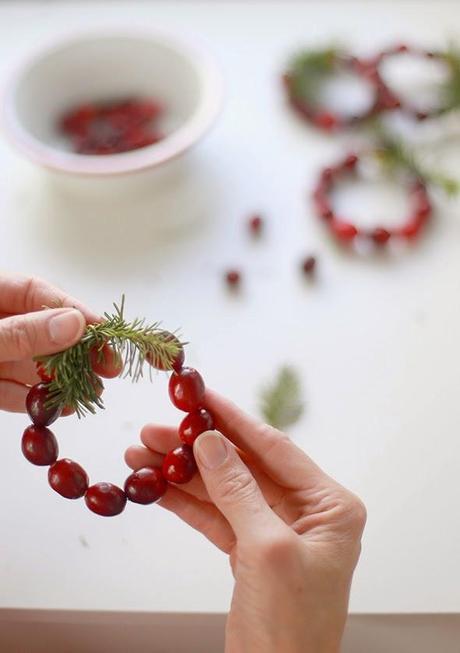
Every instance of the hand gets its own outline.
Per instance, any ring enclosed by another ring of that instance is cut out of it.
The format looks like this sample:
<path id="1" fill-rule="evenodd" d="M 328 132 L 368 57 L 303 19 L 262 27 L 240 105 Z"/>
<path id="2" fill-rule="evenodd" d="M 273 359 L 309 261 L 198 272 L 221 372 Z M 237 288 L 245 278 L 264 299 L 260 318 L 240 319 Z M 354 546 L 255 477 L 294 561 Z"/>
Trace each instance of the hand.
<path id="1" fill-rule="evenodd" d="M 25 409 L 25 400 L 30 386 L 40 382 L 32 357 L 59 352 L 73 345 L 81 338 L 87 323 L 98 321 L 100 318 L 77 300 L 58 289 L 37 278 L 31 278 L 0 273 L 0 409 L 22 413 Z"/>
<path id="2" fill-rule="evenodd" d="M 182 486 L 170 486 L 160 505 L 175 513 L 229 555 L 236 583 L 226 630 L 226 653 L 338 653 L 347 613 L 351 579 L 360 554 L 360 541 L 365 522 L 365 508 L 359 499 L 329 477 L 285 435 L 248 417 L 236 407 L 213 392 L 207 391 L 205 405 L 214 416 L 218 431 L 205 432 L 195 440 L 194 450 L 201 476 Z M 130 447 L 126 453 L 127 464 L 134 469 L 150 465 L 161 465 L 164 454 L 178 444 L 177 429 L 149 424 L 142 430 L 141 439 L 145 446 Z"/>

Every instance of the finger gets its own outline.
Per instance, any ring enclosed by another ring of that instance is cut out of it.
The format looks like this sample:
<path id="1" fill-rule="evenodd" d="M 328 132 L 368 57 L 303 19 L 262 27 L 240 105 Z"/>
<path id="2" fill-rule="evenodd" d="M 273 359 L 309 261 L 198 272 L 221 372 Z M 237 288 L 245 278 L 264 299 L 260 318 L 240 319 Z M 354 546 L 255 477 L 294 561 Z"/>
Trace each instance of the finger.
<path id="1" fill-rule="evenodd" d="M 0 380 L 0 409 L 5 411 L 21 413 L 25 411 L 25 403 L 29 388 L 26 386 L 12 381 L 4 380 Z"/>
<path id="2" fill-rule="evenodd" d="M 236 446 L 249 454 L 251 459 L 258 462 L 262 468 L 273 480 L 287 488 L 295 489 L 300 487 L 307 488 L 316 485 L 318 479 L 324 480 L 327 476 L 311 459 L 284 434 L 279 431 L 248 416 L 231 402 L 212 391 L 207 390 L 205 398 L 206 407 L 212 412 L 215 420 L 216 428 L 226 435 Z"/>
<path id="3" fill-rule="evenodd" d="M 176 428 L 162 425 L 148 424 L 141 430 L 141 440 L 148 449 L 165 454 L 180 443 Z M 258 465 L 253 463 L 244 452 L 241 452 L 241 457 L 251 470 L 268 503 L 272 505 L 280 501 L 284 491 L 266 474 L 262 471 Z M 187 491 L 191 491 L 204 500 L 210 500 L 207 492 L 200 478 L 196 476 L 187 486 Z"/>
<path id="4" fill-rule="evenodd" d="M 259 539 L 269 529 L 279 528 L 283 523 L 271 510 L 249 469 L 243 462 L 230 442 L 217 431 L 208 431 L 199 436 L 194 444 L 194 451 L 197 463 L 204 483 L 213 502 L 230 524 L 238 539 L 243 538 L 247 540 Z"/>
<path id="5" fill-rule="evenodd" d="M 75 344 L 82 336 L 86 326 L 85 319 L 82 313 L 75 309 L 50 309 L 7 318 L 0 321 L 0 361 L 5 362 L 28 359 L 36 355 L 44 355 L 58 352 Z"/>
<path id="6" fill-rule="evenodd" d="M 12 314 L 20 314 L 38 311 L 46 307 L 54 308 L 59 307 L 73 307 L 78 309 L 85 317 L 88 323 L 100 321 L 100 316 L 73 297 L 39 278 L 0 273 L 0 311 Z"/>
<path id="7" fill-rule="evenodd" d="M 164 458 L 164 454 L 148 448 L 140 446 L 130 446 L 125 453 L 125 461 L 131 468 L 135 470 L 145 466 L 162 466 Z M 211 502 L 210 498 L 202 481 L 199 476 L 195 476 L 187 483 L 181 485 L 182 490 L 194 496 L 201 501 Z"/>
<path id="8" fill-rule="evenodd" d="M 28 385 L 33 385 L 39 382 L 40 379 L 37 373 L 35 363 L 29 359 L 11 362 L 0 363 L 0 379 L 11 380 Z"/>
<path id="9" fill-rule="evenodd" d="M 135 445 L 128 448 L 125 453 L 125 462 L 131 469 L 136 470 L 146 467 L 152 466 L 157 467 L 162 467 L 164 456 L 158 453 L 152 451 L 143 446 Z"/>
<path id="10" fill-rule="evenodd" d="M 164 508 L 173 512 L 193 528 L 201 533 L 216 546 L 226 553 L 230 552 L 235 543 L 235 536 L 228 522 L 215 506 L 209 503 L 203 502 L 180 489 L 175 486 L 170 485 L 165 495 L 160 499 L 159 504 Z"/>

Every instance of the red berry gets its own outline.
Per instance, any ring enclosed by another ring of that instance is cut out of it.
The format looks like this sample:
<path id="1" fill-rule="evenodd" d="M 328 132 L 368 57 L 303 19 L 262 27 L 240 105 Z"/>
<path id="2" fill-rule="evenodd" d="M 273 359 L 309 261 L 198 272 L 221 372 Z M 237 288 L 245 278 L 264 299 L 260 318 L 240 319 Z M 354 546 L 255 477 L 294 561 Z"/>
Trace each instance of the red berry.
<path id="1" fill-rule="evenodd" d="M 93 512 L 99 515 L 108 517 L 118 515 L 124 510 L 127 499 L 123 490 L 112 483 L 101 482 L 93 485 L 88 488 L 85 495 L 85 501 L 88 508 Z"/>
<path id="2" fill-rule="evenodd" d="M 261 233 L 263 226 L 263 220 L 261 216 L 259 215 L 255 215 L 250 218 L 249 222 L 249 226 L 250 230 L 253 235 L 258 235 Z"/>
<path id="3" fill-rule="evenodd" d="M 330 167 L 327 167 L 322 170 L 320 177 L 320 188 L 327 190 L 333 179 L 334 175 L 334 169 Z"/>
<path id="4" fill-rule="evenodd" d="M 331 223 L 331 227 L 334 234 L 338 239 L 344 242 L 349 242 L 353 240 L 357 236 L 358 232 L 357 228 L 352 224 L 336 220 Z"/>
<path id="5" fill-rule="evenodd" d="M 163 463 L 162 471 L 166 480 L 178 484 L 188 483 L 193 477 L 197 470 L 197 468 L 192 449 L 190 446 L 184 444 L 166 454 Z"/>
<path id="6" fill-rule="evenodd" d="M 339 122 L 338 118 L 333 113 L 326 111 L 321 111 L 314 116 L 314 124 L 320 128 L 326 131 L 332 131 L 338 126 Z"/>
<path id="7" fill-rule="evenodd" d="M 419 234 L 423 226 L 422 222 L 418 220 L 412 220 L 399 230 L 399 235 L 408 240 L 412 240 L 416 238 Z"/>
<path id="8" fill-rule="evenodd" d="M 203 401 L 205 390 L 205 385 L 203 379 L 197 370 L 188 367 L 184 367 L 178 372 L 173 372 L 169 381 L 169 395 L 172 402 L 177 408 L 186 412 L 193 412 L 201 407 Z"/>
<path id="9" fill-rule="evenodd" d="M 358 162 L 358 156 L 352 153 L 347 156 L 344 160 L 342 165 L 344 169 L 350 170 L 354 169 L 356 166 Z"/>
<path id="10" fill-rule="evenodd" d="M 58 443 L 53 433 L 48 428 L 41 426 L 30 425 L 23 433 L 21 445 L 23 454 L 30 463 L 41 466 L 50 465 L 56 461 L 58 456 Z"/>
<path id="11" fill-rule="evenodd" d="M 69 459 L 65 458 L 57 461 L 49 468 L 48 475 L 48 480 L 51 487 L 62 496 L 69 499 L 78 499 L 84 495 L 88 487 L 89 479 L 84 469 L 79 464 Z"/>
<path id="12" fill-rule="evenodd" d="M 36 364 L 36 370 L 38 375 L 43 383 L 47 384 L 54 380 L 54 374 L 52 371 L 49 375 L 47 371 L 46 371 L 44 363 L 37 361 Z"/>
<path id="13" fill-rule="evenodd" d="M 93 348 L 90 353 L 90 358 L 92 369 L 98 375 L 109 379 L 119 376 L 123 369 L 123 362 L 119 354 L 106 343 L 100 348 Z"/>
<path id="14" fill-rule="evenodd" d="M 179 426 L 178 432 L 181 441 L 190 446 L 192 446 L 196 438 L 202 433 L 206 431 L 214 429 L 214 420 L 212 415 L 207 410 L 202 408 L 195 412 L 189 414 L 184 418 Z"/>
<path id="15" fill-rule="evenodd" d="M 232 288 L 235 288 L 239 286 L 241 281 L 241 277 L 240 273 L 236 270 L 229 270 L 228 272 L 227 270 L 225 277 L 227 285 Z"/>
<path id="16" fill-rule="evenodd" d="M 144 505 L 153 503 L 159 500 L 165 493 L 167 489 L 167 483 L 162 473 L 162 469 L 158 467 L 145 467 L 132 473 L 126 480 L 124 490 L 128 499 L 133 502 Z"/>
<path id="17" fill-rule="evenodd" d="M 43 382 L 35 385 L 30 389 L 26 399 L 26 409 L 34 425 L 41 426 L 47 426 L 54 422 L 60 415 L 62 411 L 62 407 L 47 408 L 45 405 L 47 403 L 49 396 L 47 387 Z"/>
<path id="18" fill-rule="evenodd" d="M 400 44 L 394 47 L 394 52 L 397 53 L 404 53 L 408 52 L 409 49 L 407 45 L 403 44 Z"/>
<path id="19" fill-rule="evenodd" d="M 97 114 L 97 109 L 93 105 L 88 104 L 82 105 L 64 115 L 61 124 L 62 130 L 66 133 L 73 135 L 82 135 L 86 133 L 91 122 L 93 121 Z"/>
<path id="20" fill-rule="evenodd" d="M 314 274 L 316 266 L 316 258 L 313 256 L 308 256 L 303 260 L 302 265 L 302 270 L 304 274 L 310 277 Z"/>
<path id="21" fill-rule="evenodd" d="M 162 362 L 154 353 L 148 352 L 145 357 L 148 363 L 157 369 L 162 371 L 172 369 L 178 372 L 182 369 L 185 358 L 184 350 L 178 338 L 173 334 L 167 331 L 162 331 L 158 334 L 165 343 L 174 342 L 179 348 L 170 368 L 165 366 Z"/>
<path id="22" fill-rule="evenodd" d="M 382 246 L 386 244 L 390 240 L 391 236 L 390 232 L 383 228 L 378 227 L 369 233 L 371 239 L 373 240 L 376 245 Z"/>

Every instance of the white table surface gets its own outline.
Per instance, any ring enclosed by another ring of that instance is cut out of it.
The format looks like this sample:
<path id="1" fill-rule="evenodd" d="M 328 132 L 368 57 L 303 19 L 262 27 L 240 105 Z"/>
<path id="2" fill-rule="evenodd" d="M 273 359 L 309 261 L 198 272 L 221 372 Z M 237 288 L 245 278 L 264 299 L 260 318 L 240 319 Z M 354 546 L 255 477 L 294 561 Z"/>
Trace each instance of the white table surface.
<path id="1" fill-rule="evenodd" d="M 0 141 L 0 267 L 47 277 L 103 311 L 125 291 L 130 315 L 143 314 L 172 328 L 179 327 L 190 342 L 188 359 L 202 371 L 208 383 L 255 412 L 257 389 L 286 361 L 301 369 L 308 405 L 305 417 L 291 434 L 325 469 L 364 498 L 369 514 L 362 559 L 355 578 L 351 607 L 354 612 L 460 612 L 460 483 L 460 344 L 460 223 L 457 203 L 442 203 L 433 230 L 414 250 L 396 260 L 360 259 L 339 254 L 318 226 L 305 199 L 319 166 L 342 150 L 344 139 L 328 140 L 301 125 L 285 111 L 276 76 L 292 47 L 335 37 L 367 48 L 390 42 L 397 38 L 440 44 L 460 29 L 460 6 L 457 2 L 408 2 L 101 3 L 5 2 L 0 5 L 0 76 L 4 77 L 19 53 L 41 39 L 73 28 L 142 23 L 199 35 L 221 62 L 227 89 L 226 107 L 213 133 L 195 150 L 189 172 L 154 198 L 149 213 L 112 206 L 98 209 L 59 201 L 40 174 Z M 205 540 L 162 509 L 130 505 L 121 517 L 105 521 L 88 512 L 83 503 L 60 500 L 47 486 L 44 470 L 30 466 L 20 454 L 20 437 L 27 421 L 23 416 L 1 414 L 1 494 L 0 607 L 216 612 L 228 609 L 232 580 L 226 559 Z M 86 465 L 92 478 L 122 482 L 126 472 L 121 453 L 147 420 L 177 422 L 180 416 L 167 402 L 165 378 L 153 383 L 107 382 L 107 411 L 80 424 L 76 419 L 61 420 L 57 428 L 62 452 Z M 240 222 L 253 210 L 262 210 L 269 221 L 267 237 L 259 246 L 249 243 Z M 221 270 L 234 263 L 247 271 L 242 299 L 230 299 L 222 289 Z M 301 283 L 295 269 L 296 258 L 313 250 L 319 253 L 318 283 L 310 287 Z M 189 229 L 161 237 L 154 224 L 168 214 L 196 220 Z"/>

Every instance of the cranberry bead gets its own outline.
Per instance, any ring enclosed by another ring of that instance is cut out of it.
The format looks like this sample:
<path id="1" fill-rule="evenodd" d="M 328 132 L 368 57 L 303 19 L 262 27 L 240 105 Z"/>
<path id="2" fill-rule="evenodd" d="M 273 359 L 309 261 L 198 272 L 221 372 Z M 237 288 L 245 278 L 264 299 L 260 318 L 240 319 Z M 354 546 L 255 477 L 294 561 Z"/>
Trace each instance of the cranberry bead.
<path id="1" fill-rule="evenodd" d="M 47 387 L 43 382 L 35 385 L 30 389 L 26 399 L 26 409 L 33 423 L 38 426 L 47 426 L 54 422 L 60 415 L 62 411 L 62 407 L 47 408 L 45 405 L 48 400 L 48 391 Z"/>
<path id="2" fill-rule="evenodd" d="M 58 456 L 58 443 L 53 433 L 47 428 L 43 426 L 38 426 L 30 425 L 23 433 L 21 445 L 23 454 L 30 463 L 42 466 L 50 465 L 56 461 Z"/>
<path id="3" fill-rule="evenodd" d="M 359 160 L 357 155 L 353 154 L 349 154 L 345 159 L 343 162 L 343 168 L 347 169 L 348 170 L 353 170 L 356 166 Z"/>
<path id="4" fill-rule="evenodd" d="M 349 223 L 338 221 L 334 221 L 331 225 L 332 230 L 335 236 L 340 240 L 344 242 L 349 242 L 353 240 L 357 236 L 358 232 L 357 228 L 353 225 Z"/>
<path id="5" fill-rule="evenodd" d="M 194 457 L 192 448 L 185 444 L 167 453 L 164 459 L 162 469 L 164 478 L 171 483 L 181 484 L 189 482 L 193 477 L 197 470 L 197 466 Z"/>
<path id="6" fill-rule="evenodd" d="M 159 500 L 165 493 L 167 489 L 167 483 L 162 473 L 162 469 L 158 467 L 145 467 L 132 473 L 126 480 L 124 488 L 127 498 L 132 502 L 145 505 L 153 503 Z"/>
<path id="7" fill-rule="evenodd" d="M 203 408 L 195 412 L 189 414 L 184 418 L 179 426 L 178 432 L 181 441 L 190 446 L 192 446 L 194 441 L 200 434 L 206 431 L 214 429 L 214 419 L 210 412 Z"/>
<path id="8" fill-rule="evenodd" d="M 89 480 L 87 475 L 83 468 L 78 464 L 70 459 L 64 458 L 54 463 L 50 468 L 48 472 L 48 480 L 51 487 L 62 496 L 69 499 L 77 499 L 83 496 L 88 488 Z"/>
<path id="9" fill-rule="evenodd" d="M 314 116 L 314 124 L 320 128 L 326 131 L 333 131 L 339 125 L 339 121 L 337 117 L 333 113 L 326 111 L 321 111 Z"/>
<path id="10" fill-rule="evenodd" d="M 106 343 L 100 348 L 93 348 L 90 353 L 90 360 L 93 371 L 99 376 L 110 379 L 119 376 L 123 369 L 123 362 L 120 357 L 119 354 Z"/>
<path id="11" fill-rule="evenodd" d="M 169 382 L 169 395 L 172 402 L 177 408 L 186 412 L 193 412 L 201 407 L 205 391 L 205 385 L 201 376 L 197 370 L 188 367 L 184 367 L 178 372 L 174 372 L 171 376 Z"/>
<path id="12" fill-rule="evenodd" d="M 370 236 L 373 241 L 376 245 L 381 246 L 385 245 L 390 240 L 391 236 L 390 232 L 383 228 L 378 227 L 371 231 Z"/>
<path id="13" fill-rule="evenodd" d="M 85 501 L 88 508 L 93 512 L 99 515 L 108 517 L 120 514 L 124 509 L 127 501 L 127 497 L 122 489 L 111 483 L 101 482 L 93 485 L 88 488 L 85 495 Z"/>
<path id="14" fill-rule="evenodd" d="M 178 372 L 182 369 L 185 359 L 184 349 L 179 340 L 175 335 L 167 331 L 163 331 L 159 334 L 164 341 L 165 342 L 174 342 L 179 348 L 178 353 L 177 353 L 171 366 L 174 371 Z M 161 361 L 152 353 L 148 352 L 146 355 L 146 360 L 156 369 L 164 371 L 171 368 L 165 367 Z"/>
<path id="15" fill-rule="evenodd" d="M 38 375 L 43 383 L 47 384 L 54 380 L 54 373 L 48 374 L 45 368 L 45 365 L 41 362 L 37 361 L 36 364 L 36 370 Z"/>

